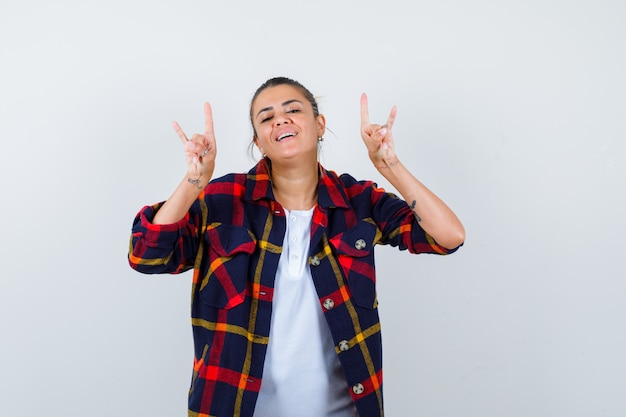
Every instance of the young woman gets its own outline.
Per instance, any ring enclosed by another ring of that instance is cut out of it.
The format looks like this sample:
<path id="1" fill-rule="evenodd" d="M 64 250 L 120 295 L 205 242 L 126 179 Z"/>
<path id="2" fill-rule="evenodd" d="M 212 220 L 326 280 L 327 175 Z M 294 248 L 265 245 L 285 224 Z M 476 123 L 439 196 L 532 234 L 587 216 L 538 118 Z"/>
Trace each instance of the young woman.
<path id="1" fill-rule="evenodd" d="M 144 273 L 180 273 L 193 268 L 192 319 L 195 350 L 194 370 L 189 396 L 189 416 L 320 417 L 383 416 L 381 337 L 375 286 L 374 245 L 388 244 L 413 253 L 451 254 L 463 243 L 466 232 L 454 213 L 406 169 L 395 153 L 392 131 L 397 109 L 393 108 L 385 125 L 370 124 L 366 95 L 361 96 L 361 135 L 372 163 L 402 196 L 403 200 L 375 186 L 372 181 L 358 181 L 346 174 L 338 175 L 318 163 L 318 146 L 325 132 L 325 117 L 319 113 L 315 97 L 297 81 L 281 77 L 268 80 L 253 95 L 250 111 L 254 143 L 264 157 L 248 172 L 211 179 L 217 152 L 210 104 L 205 104 L 205 133 L 187 136 L 177 123 L 173 125 L 184 146 L 188 167 L 187 174 L 167 201 L 143 208 L 134 219 L 129 259 L 132 268 Z"/>

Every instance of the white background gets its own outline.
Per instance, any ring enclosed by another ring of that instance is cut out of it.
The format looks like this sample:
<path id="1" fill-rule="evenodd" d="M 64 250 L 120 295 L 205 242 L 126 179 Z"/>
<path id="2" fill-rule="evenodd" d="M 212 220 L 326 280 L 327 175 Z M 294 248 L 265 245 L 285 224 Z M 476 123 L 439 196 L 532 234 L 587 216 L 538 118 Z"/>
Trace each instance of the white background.
<path id="1" fill-rule="evenodd" d="M 251 133 L 247 113 L 252 92 L 267 78 L 282 74 L 299 80 L 316 94 L 329 125 L 322 162 L 328 168 L 387 185 L 369 162 L 359 135 L 359 94 L 369 93 L 371 120 L 383 122 L 394 103 L 399 109 L 394 135 L 400 157 L 409 168 L 454 209 L 467 228 L 467 244 L 452 257 L 414 256 L 381 246 L 377 253 L 379 292 L 385 350 L 385 396 L 387 416 L 472 417 L 626 416 L 626 268 L 623 260 L 626 204 L 626 3 L 620 0 L 430 1 L 101 1 L 0 1 L 0 171 L 2 248 L 0 252 L 0 416 L 183 416 L 193 356 L 189 312 L 190 276 L 144 276 L 128 268 L 126 257 L 131 221 L 141 206 L 166 199 L 185 173 L 184 156 L 170 122 L 177 119 L 190 134 L 202 129 L 202 103 L 207 100 L 213 105 L 218 148 L 216 175 L 246 170 L 255 162 L 246 155 Z"/>

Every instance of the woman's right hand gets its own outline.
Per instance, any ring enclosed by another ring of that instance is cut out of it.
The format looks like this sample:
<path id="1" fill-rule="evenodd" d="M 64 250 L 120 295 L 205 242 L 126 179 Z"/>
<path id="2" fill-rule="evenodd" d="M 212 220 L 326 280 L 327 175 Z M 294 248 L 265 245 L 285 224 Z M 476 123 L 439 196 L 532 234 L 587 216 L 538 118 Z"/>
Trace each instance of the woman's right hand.
<path id="1" fill-rule="evenodd" d="M 195 134 L 189 139 L 180 126 L 175 120 L 173 124 L 174 129 L 184 145 L 186 158 L 188 169 L 187 173 L 189 182 L 196 185 L 200 189 L 204 188 L 211 178 L 215 166 L 216 150 L 216 145 L 211 107 L 207 101 L 204 106 L 205 121 L 204 128 L 204 134 Z"/>
<path id="2" fill-rule="evenodd" d="M 173 224 L 183 219 L 194 202 L 209 183 L 215 167 L 216 147 L 210 103 L 205 103 L 204 107 L 205 119 L 204 134 L 195 134 L 189 139 L 177 122 L 173 122 L 174 129 L 183 143 L 188 167 L 186 178 L 179 185 L 170 197 L 159 209 L 152 220 L 152 224 Z"/>

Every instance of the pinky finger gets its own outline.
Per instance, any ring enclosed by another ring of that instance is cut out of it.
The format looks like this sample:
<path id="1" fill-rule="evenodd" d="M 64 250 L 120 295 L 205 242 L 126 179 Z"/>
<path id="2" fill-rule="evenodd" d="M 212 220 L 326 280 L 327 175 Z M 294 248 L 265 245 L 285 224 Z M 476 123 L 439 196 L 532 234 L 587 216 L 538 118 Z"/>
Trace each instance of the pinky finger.
<path id="1" fill-rule="evenodd" d="M 395 120 L 397 113 L 397 107 L 394 105 L 391 110 L 386 124 L 387 125 L 389 129 L 391 129 L 395 121 Z"/>

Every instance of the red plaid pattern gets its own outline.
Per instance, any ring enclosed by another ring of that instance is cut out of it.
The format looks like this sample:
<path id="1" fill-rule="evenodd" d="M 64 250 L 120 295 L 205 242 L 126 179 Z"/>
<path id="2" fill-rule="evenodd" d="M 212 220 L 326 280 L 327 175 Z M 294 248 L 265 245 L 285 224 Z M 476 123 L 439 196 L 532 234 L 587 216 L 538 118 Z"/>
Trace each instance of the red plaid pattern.
<path id="1" fill-rule="evenodd" d="M 286 229 L 285 211 L 274 199 L 266 161 L 261 161 L 246 174 L 231 174 L 211 181 L 182 220 L 173 225 L 155 225 L 150 222 L 162 203 L 145 207 L 138 213 L 133 224 L 129 252 L 129 265 L 142 273 L 179 273 L 193 269 L 192 314 L 195 355 L 192 381 L 189 393 L 189 416 L 224 417 L 252 417 L 262 378 L 263 365 L 268 342 L 275 275 Z M 447 254 L 456 251 L 443 248 L 422 230 L 407 203 L 369 181 L 358 181 L 346 174 L 340 176 L 320 166 L 318 201 L 312 220 L 309 264 L 319 300 L 335 344 L 335 349 L 346 376 L 346 391 L 352 398 L 361 417 L 383 417 L 381 337 L 375 286 L 374 249 L 375 244 L 388 244 L 413 253 Z"/>

